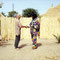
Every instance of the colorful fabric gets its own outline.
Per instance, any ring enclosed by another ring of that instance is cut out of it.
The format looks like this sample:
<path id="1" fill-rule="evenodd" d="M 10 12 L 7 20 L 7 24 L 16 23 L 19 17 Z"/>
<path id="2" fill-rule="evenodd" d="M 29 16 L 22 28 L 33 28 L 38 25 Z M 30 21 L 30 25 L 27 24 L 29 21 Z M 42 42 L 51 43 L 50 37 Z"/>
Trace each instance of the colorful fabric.
<path id="1" fill-rule="evenodd" d="M 39 33 L 40 27 L 40 23 L 36 20 L 38 19 L 35 19 L 31 21 L 30 25 L 30 29 L 32 41 L 33 45 L 35 45 L 36 47 L 37 43 L 36 45 L 37 41 L 37 35 L 41 34 Z"/>

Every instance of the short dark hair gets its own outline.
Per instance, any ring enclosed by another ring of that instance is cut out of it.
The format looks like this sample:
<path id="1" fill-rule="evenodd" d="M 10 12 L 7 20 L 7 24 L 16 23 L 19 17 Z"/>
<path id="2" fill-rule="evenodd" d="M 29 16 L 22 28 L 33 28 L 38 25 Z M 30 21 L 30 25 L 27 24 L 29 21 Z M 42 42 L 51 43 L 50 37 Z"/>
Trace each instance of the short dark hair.
<path id="1" fill-rule="evenodd" d="M 37 18 L 37 16 L 38 15 L 34 14 L 32 16 L 33 19 Z"/>

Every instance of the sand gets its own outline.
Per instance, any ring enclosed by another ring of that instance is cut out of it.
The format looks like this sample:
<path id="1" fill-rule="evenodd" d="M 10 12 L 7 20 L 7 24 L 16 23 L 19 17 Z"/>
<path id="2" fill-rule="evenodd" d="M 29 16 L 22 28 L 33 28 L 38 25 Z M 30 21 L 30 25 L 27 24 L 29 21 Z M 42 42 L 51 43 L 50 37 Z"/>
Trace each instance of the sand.
<path id="1" fill-rule="evenodd" d="M 57 43 L 57 40 L 53 39 L 39 39 L 38 42 L 39 45 L 37 49 L 32 49 L 32 43 L 31 39 L 26 39 L 28 40 L 21 40 L 19 44 L 20 49 L 19 47 L 19 49 L 15 49 L 14 46 L 14 40 L 11 40 L 7 42 L 2 42 L 0 46 L 0 60 L 60 60 L 60 44 Z"/>

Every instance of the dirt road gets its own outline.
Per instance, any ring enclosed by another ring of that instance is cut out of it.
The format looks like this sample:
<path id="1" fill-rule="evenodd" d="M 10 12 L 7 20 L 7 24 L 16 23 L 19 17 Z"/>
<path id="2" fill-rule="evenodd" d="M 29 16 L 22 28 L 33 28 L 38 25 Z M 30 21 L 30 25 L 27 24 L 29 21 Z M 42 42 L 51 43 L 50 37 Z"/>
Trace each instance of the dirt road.
<path id="1" fill-rule="evenodd" d="M 10 40 L 9 42 L 2 42 L 2 45 L 0 47 L 0 60 L 60 60 L 60 44 L 57 43 L 57 40 L 49 39 L 51 40 L 45 39 L 46 40 L 42 39 L 43 40 L 39 39 L 38 42 L 38 46 L 39 44 L 38 48 L 33 50 L 32 47 L 32 41 L 28 39 L 26 40 L 21 40 L 19 44 L 20 49 L 19 47 L 19 49 L 15 49 L 14 46 L 14 40 Z"/>

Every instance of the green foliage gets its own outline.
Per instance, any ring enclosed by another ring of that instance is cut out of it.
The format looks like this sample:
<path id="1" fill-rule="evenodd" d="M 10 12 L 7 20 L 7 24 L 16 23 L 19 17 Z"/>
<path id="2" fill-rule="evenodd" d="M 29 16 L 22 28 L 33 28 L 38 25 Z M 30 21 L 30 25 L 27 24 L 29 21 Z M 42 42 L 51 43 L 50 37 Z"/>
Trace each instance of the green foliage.
<path id="1" fill-rule="evenodd" d="M 57 36 L 53 34 L 53 35 L 58 41 L 59 44 L 60 42 L 60 35 L 58 36 Z"/>
<path id="2" fill-rule="evenodd" d="M 39 16 L 38 11 L 32 8 L 28 8 L 24 10 L 23 9 L 23 13 L 22 16 L 25 17 L 32 17 L 34 13 L 35 14 L 38 16 Z"/>
<path id="3" fill-rule="evenodd" d="M 17 17 L 15 16 L 19 13 L 15 11 L 11 11 L 8 13 L 8 17 Z"/>
<path id="4" fill-rule="evenodd" d="M 2 12 L 0 13 L 4 16 L 6 16 L 4 12 Z"/>
<path id="5" fill-rule="evenodd" d="M 3 3 L 1 1 L 0 6 L 1 9 L 3 4 Z"/>
<path id="6" fill-rule="evenodd" d="M 2 8 L 1 4 L 0 7 L 1 8 Z"/>

